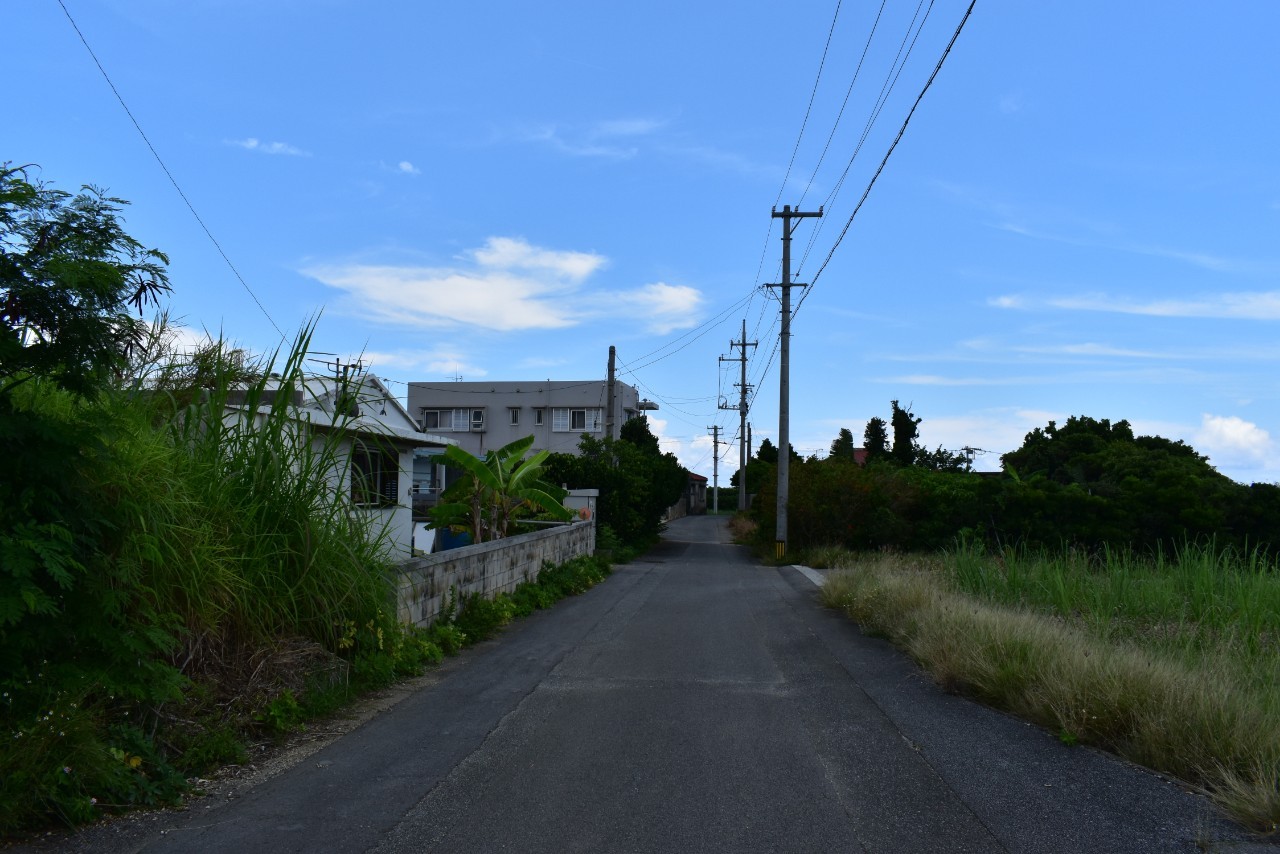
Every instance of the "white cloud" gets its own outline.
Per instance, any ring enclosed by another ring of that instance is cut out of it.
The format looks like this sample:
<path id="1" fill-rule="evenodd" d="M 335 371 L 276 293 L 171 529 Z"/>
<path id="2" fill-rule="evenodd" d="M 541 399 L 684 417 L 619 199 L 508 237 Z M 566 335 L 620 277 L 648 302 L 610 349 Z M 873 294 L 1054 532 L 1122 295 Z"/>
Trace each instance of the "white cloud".
<path id="1" fill-rule="evenodd" d="M 281 142 L 263 142 L 253 137 L 242 140 L 231 140 L 227 143 L 253 151 L 274 155 L 303 156 L 310 156 L 310 153 L 291 145 Z"/>
<path id="2" fill-rule="evenodd" d="M 315 266 L 301 271 L 329 286 L 346 291 L 352 299 L 350 308 L 376 322 L 426 327 L 439 327 L 464 324 L 500 331 L 564 328 L 575 323 L 567 304 L 557 300 L 554 284 L 497 271 L 466 271 L 447 269 L 364 265 Z"/>
<path id="3" fill-rule="evenodd" d="M 660 282 L 646 285 L 632 291 L 602 295 L 601 299 L 606 303 L 612 303 L 618 308 L 633 310 L 622 312 L 626 315 L 643 319 L 647 331 L 659 335 L 665 335 L 673 330 L 691 326 L 690 318 L 696 316 L 704 301 L 700 292 L 692 287 L 680 285 L 675 286 Z"/>
<path id="4" fill-rule="evenodd" d="M 569 251 L 555 251 L 536 248 L 521 238 L 490 237 L 483 248 L 472 250 L 469 254 L 480 265 L 502 270 L 519 269 L 546 272 L 575 281 L 581 281 L 605 265 L 607 259 L 597 254 Z"/>
<path id="5" fill-rule="evenodd" d="M 1219 469 L 1256 470 L 1275 467 L 1274 457 L 1275 445 L 1267 430 L 1236 416 L 1219 416 L 1206 413 L 1202 417 L 1202 424 L 1195 436 L 1193 444 L 1197 450 L 1209 456 L 1212 463 Z"/>
<path id="6" fill-rule="evenodd" d="M 413 175 L 420 175 L 422 171 L 412 163 L 406 160 L 398 162 L 397 168 L 400 172 Z"/>
<path id="7" fill-rule="evenodd" d="M 596 318 L 623 318 L 648 331 L 659 334 L 696 325 L 703 300 L 700 292 L 690 286 L 655 283 L 625 290 L 591 292 L 585 289 L 585 280 L 608 263 L 605 257 L 594 253 L 550 250 L 534 246 L 520 238 L 492 237 L 482 247 L 462 253 L 452 267 L 396 266 L 352 263 L 320 264 L 301 270 L 303 274 L 349 294 L 345 309 L 377 322 L 412 327 L 442 327 L 465 325 L 498 331 L 566 328 Z"/>

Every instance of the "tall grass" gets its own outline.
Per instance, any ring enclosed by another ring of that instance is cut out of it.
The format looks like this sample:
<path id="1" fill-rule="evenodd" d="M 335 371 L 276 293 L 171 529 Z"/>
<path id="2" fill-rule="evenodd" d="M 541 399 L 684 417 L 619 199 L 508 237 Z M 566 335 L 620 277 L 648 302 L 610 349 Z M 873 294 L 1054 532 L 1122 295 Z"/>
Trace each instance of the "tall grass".
<path id="1" fill-rule="evenodd" d="M 165 363 L 130 395 L 117 398 L 119 419 L 129 430 L 136 455 L 154 460 L 153 472 L 131 461 L 135 471 L 118 497 L 141 522 L 130 541 L 130 555 L 147 563 L 147 589 L 157 609 L 180 616 L 188 655 L 199 656 L 201 644 L 209 642 L 232 648 L 279 636 L 300 635 L 337 651 L 350 623 L 365 624 L 391 609 L 385 532 L 374 526 L 373 517 L 354 508 L 349 491 L 340 487 L 349 460 L 341 429 L 318 431 L 301 422 L 292 401 L 305 382 L 304 365 L 311 332 L 306 328 L 288 353 L 271 356 L 248 380 L 242 366 L 222 344 L 203 356 L 198 395 L 176 387 L 173 375 L 183 367 Z M 239 408 L 228 406 L 233 394 L 244 399 Z"/>
<path id="2" fill-rule="evenodd" d="M 1256 560 L 1191 549 L 1167 558 L 1112 554 L 1100 565 L 1077 556 L 1013 553 L 989 556 L 966 549 L 940 557 L 846 557 L 844 571 L 831 574 L 823 590 L 824 602 L 905 648 L 946 688 L 961 691 L 1048 727 L 1068 743 L 1089 742 L 1201 787 L 1245 824 L 1269 834 L 1280 826 L 1280 657 L 1276 642 L 1280 616 L 1275 607 L 1280 576 Z"/>
<path id="3" fill-rule="evenodd" d="M 1256 551 L 1241 553 L 1204 543 L 1187 545 L 1171 554 L 1160 550 L 1146 557 L 1127 550 L 1107 550 L 1092 560 L 1082 552 L 1009 549 L 991 555 L 965 545 L 951 551 L 943 565 L 958 590 L 1004 604 L 1024 606 L 1059 616 L 1084 627 L 1100 638 L 1156 649 L 1191 664 L 1206 663 L 1233 669 L 1236 678 L 1280 704 L 1280 692 L 1265 690 L 1280 685 L 1280 572 L 1274 562 Z"/>
<path id="4" fill-rule="evenodd" d="M 431 650 L 398 624 L 385 533 L 342 486 L 349 459 L 341 427 L 319 431 L 300 421 L 291 401 L 302 386 L 310 326 L 288 351 L 249 368 L 221 342 L 185 361 L 161 356 L 139 367 L 138 381 L 85 403 L 34 382 L 26 390 L 51 417 L 89 426 L 76 463 L 79 510 L 63 522 L 80 551 L 78 570 L 43 611 L 1 628 L 0 635 L 23 659 L 0 677 L 0 833 L 59 816 L 69 824 L 85 821 L 108 809 L 173 800 L 184 782 L 175 765 L 200 770 L 183 758 L 236 752 L 211 745 L 210 736 L 240 728 L 306 688 L 309 673 L 320 679 L 377 683 L 417 668 Z"/>

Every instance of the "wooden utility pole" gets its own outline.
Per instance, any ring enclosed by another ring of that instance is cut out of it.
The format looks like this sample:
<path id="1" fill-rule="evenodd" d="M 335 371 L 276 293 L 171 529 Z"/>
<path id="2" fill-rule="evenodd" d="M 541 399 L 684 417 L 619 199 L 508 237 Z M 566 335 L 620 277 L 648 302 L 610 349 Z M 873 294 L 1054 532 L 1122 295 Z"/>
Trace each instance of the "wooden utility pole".
<path id="1" fill-rule="evenodd" d="M 790 205 L 784 205 L 782 212 L 772 209 L 772 217 L 783 219 L 782 239 L 783 245 L 782 268 L 783 282 L 767 286 L 781 288 L 780 377 L 779 437 L 777 479 L 777 500 L 776 557 L 780 559 L 785 556 L 787 544 L 787 508 L 789 496 L 789 473 L 790 453 L 789 430 L 789 390 L 791 301 L 790 292 L 792 287 L 801 284 L 791 282 L 790 259 L 791 236 L 795 227 L 791 224 L 793 219 L 823 216 L 822 207 L 816 212 L 793 211 Z"/>
<path id="2" fill-rule="evenodd" d="M 746 469 L 747 461 L 747 395 L 750 387 L 747 383 L 747 366 L 746 347 L 757 347 L 757 342 L 746 342 L 746 321 L 744 317 L 742 328 L 742 341 L 730 341 L 730 348 L 740 348 L 740 355 L 735 358 L 721 356 L 720 361 L 740 362 L 741 380 L 736 384 L 740 391 L 740 398 L 737 407 L 732 407 L 724 403 L 719 404 L 719 409 L 737 409 L 740 414 L 739 447 L 740 463 L 738 473 L 738 511 L 747 509 Z"/>

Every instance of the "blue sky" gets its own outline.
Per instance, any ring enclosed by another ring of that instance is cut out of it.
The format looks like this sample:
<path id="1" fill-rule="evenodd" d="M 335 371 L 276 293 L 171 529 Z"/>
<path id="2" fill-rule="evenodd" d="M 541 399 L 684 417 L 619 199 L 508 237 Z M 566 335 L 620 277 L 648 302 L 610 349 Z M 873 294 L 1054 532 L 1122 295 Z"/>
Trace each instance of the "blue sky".
<path id="1" fill-rule="evenodd" d="M 819 3 L 420 3 L 317 0 L 62 0 L 154 148 L 251 291 L 241 284 L 163 172 L 55 0 L 17 0 L 7 11 L 2 67 L 10 92 L 0 160 L 39 164 L 43 178 L 67 190 L 91 182 L 131 201 L 126 227 L 172 257 L 173 316 L 265 352 L 321 310 L 315 349 L 368 359 L 390 381 L 602 378 L 610 344 L 617 345 L 623 376 L 663 407 L 650 418 L 666 444 L 692 469 L 711 476 L 710 424 L 737 431 L 733 366 L 719 363 L 747 321 L 755 439 L 777 436 L 777 302 L 758 286 L 778 280 L 781 248 L 771 206 L 825 207 L 825 218 L 800 224 L 794 245 L 797 282 L 817 280 L 794 317 L 791 443 L 803 453 L 823 453 L 842 426 L 856 433 L 897 398 L 921 417 L 924 444 L 986 449 L 977 464 L 988 470 L 1032 428 L 1073 415 L 1130 420 L 1137 431 L 1188 441 L 1225 473 L 1243 482 L 1280 480 L 1280 339 L 1280 120 L 1275 113 L 1280 5 L 1259 0 L 1204 4 L 981 0 L 843 241 L 822 265 L 969 4 L 958 0 Z M 738 454 L 724 448 L 723 480 Z"/>

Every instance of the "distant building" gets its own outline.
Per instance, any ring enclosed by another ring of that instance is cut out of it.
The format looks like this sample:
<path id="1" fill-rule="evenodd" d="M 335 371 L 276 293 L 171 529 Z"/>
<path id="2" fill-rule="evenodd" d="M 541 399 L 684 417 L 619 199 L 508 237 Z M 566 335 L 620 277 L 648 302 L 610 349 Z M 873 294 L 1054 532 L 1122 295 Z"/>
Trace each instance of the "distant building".
<path id="1" fill-rule="evenodd" d="M 561 381 L 537 380 L 527 381 L 409 382 L 408 409 L 423 432 L 448 437 L 463 449 L 477 456 L 533 434 L 533 449 L 577 455 L 582 434 L 604 439 L 610 423 L 607 380 Z M 658 408 L 656 404 L 640 398 L 638 390 L 629 384 L 615 381 L 612 426 L 615 439 L 622 425 L 632 417 Z"/>

